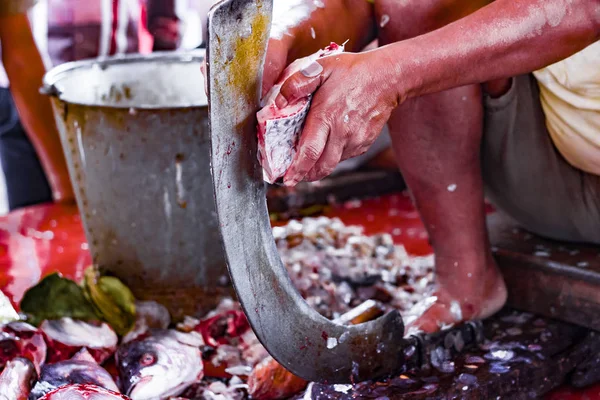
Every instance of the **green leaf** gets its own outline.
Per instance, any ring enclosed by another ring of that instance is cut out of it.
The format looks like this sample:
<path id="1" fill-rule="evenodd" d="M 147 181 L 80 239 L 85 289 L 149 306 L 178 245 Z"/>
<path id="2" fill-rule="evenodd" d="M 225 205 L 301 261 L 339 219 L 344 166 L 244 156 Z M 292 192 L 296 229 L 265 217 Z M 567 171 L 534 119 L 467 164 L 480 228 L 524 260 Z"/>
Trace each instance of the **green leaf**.
<path id="1" fill-rule="evenodd" d="M 93 307 L 86 298 L 81 287 L 71 280 L 63 278 L 59 274 L 55 273 L 45 277 L 35 286 L 29 289 L 25 294 L 20 305 L 21 311 L 27 315 L 28 322 L 36 326 L 45 320 L 59 319 L 65 317 L 87 321 L 99 319 Z"/>
<path id="2" fill-rule="evenodd" d="M 98 272 L 95 268 L 91 267 L 85 271 L 84 278 L 84 287 L 85 293 L 94 306 L 97 312 L 115 331 L 118 335 L 124 335 L 134 326 L 136 313 L 135 306 L 135 299 L 131 291 L 117 278 L 109 276 L 100 276 Z"/>

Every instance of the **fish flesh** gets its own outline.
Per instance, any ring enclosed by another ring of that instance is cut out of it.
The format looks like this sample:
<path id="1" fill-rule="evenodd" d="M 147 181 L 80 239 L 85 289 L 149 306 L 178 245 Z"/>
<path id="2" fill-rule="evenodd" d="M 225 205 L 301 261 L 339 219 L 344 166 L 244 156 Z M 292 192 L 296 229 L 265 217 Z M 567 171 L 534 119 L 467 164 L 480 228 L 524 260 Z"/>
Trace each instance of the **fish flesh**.
<path id="1" fill-rule="evenodd" d="M 32 389 L 29 400 L 36 400 L 56 389 L 65 386 L 75 384 L 94 385 L 118 393 L 119 389 L 110 374 L 103 368 L 94 361 L 87 361 L 81 354 L 74 359 L 62 361 L 52 364 L 46 364 L 42 369 L 39 380 Z"/>
<path id="2" fill-rule="evenodd" d="M 63 318 L 58 320 L 44 321 L 40 326 L 40 328 L 46 336 L 49 349 L 48 354 L 48 362 L 54 362 L 63 361 L 69 359 L 83 348 L 86 348 L 98 363 L 102 363 L 116 351 L 118 341 L 118 337 L 111 327 L 105 323 L 99 323 L 88 322 L 67 318 Z"/>
<path id="3" fill-rule="evenodd" d="M 310 107 L 311 97 L 304 98 L 281 109 L 276 106 L 275 101 L 284 82 L 295 73 L 301 71 L 320 58 L 339 54 L 344 51 L 344 46 L 332 42 L 329 46 L 307 57 L 296 60 L 285 69 L 279 80 L 267 94 L 262 102 L 262 109 L 257 113 L 258 125 L 258 142 L 259 146 L 258 157 L 264 172 L 264 180 L 271 184 L 275 183 L 284 176 L 291 164 L 295 155 L 297 142 Z"/>
<path id="4" fill-rule="evenodd" d="M 159 400 L 179 395 L 192 384 L 202 381 L 204 371 L 201 348 L 204 344 L 202 337 L 198 332 L 185 333 L 170 329 L 168 330 L 151 330 L 149 335 L 120 346 L 116 354 L 116 362 L 123 391 L 127 395 L 133 400 Z"/>
<path id="5" fill-rule="evenodd" d="M 213 347 L 217 347 L 221 344 L 236 344 L 231 341 L 237 338 L 251 328 L 244 313 L 240 310 L 230 310 L 200 321 L 194 329 L 201 334 L 205 343 Z"/>
<path id="6" fill-rule="evenodd" d="M 30 393 L 31 389 L 37 378 L 37 375 L 34 364 L 29 360 L 25 358 L 15 358 L 7 363 L 0 375 L 0 400 L 27 400 Z"/>
<path id="7" fill-rule="evenodd" d="M 43 333 L 39 330 L 31 325 L 24 322 L 12 322 L 0 328 L 0 369 L 9 361 L 17 357 L 22 357 L 30 360 L 39 374 L 42 365 L 46 362 L 47 347 Z"/>
<path id="8" fill-rule="evenodd" d="M 257 365 L 253 370 L 248 379 L 249 392 L 252 398 L 262 400 L 276 400 L 288 398 L 304 389 L 307 386 L 308 382 L 297 376 L 287 370 L 271 357 L 268 357 Z"/>
<path id="9" fill-rule="evenodd" d="M 93 385 L 67 385 L 50 392 L 39 400 L 129 400 L 129 398 L 117 392 L 112 391 Z"/>

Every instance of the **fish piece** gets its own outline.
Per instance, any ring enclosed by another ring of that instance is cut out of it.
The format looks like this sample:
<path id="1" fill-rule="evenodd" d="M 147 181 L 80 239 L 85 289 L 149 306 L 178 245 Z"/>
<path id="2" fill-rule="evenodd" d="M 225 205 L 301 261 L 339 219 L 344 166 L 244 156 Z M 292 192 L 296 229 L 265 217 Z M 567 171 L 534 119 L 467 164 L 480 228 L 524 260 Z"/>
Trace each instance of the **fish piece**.
<path id="1" fill-rule="evenodd" d="M 133 400 L 165 399 L 180 394 L 191 385 L 200 381 L 203 377 L 203 365 L 201 347 L 205 344 L 201 335 L 196 332 L 185 333 L 174 330 L 151 330 L 149 335 L 121 346 L 116 353 L 116 362 L 123 391 L 127 395 Z"/>
<path id="2" fill-rule="evenodd" d="M 154 301 L 136 301 L 135 305 L 136 311 L 136 320 L 134 326 L 131 331 L 126 334 L 122 339 L 122 343 L 126 343 L 135 339 L 146 333 L 152 329 L 167 329 L 171 322 L 171 318 L 169 312 L 166 307 Z"/>
<path id="3" fill-rule="evenodd" d="M 0 400 L 27 400 L 32 387 L 37 379 L 37 375 L 34 364 L 28 359 L 19 357 L 8 362 L 0 375 Z"/>
<path id="4" fill-rule="evenodd" d="M 332 42 L 329 46 L 307 57 L 296 60 L 285 69 L 280 79 L 266 95 L 262 103 L 263 108 L 257 113 L 258 125 L 258 142 L 259 146 L 258 157 L 264 171 L 264 180 L 272 184 L 284 176 L 295 155 L 298 136 L 302 130 L 310 106 L 311 98 L 304 98 L 281 109 L 276 106 L 275 100 L 283 84 L 289 77 L 305 68 L 319 58 L 339 54 L 344 51 L 344 46 Z"/>
<path id="5" fill-rule="evenodd" d="M 235 376 L 228 381 L 205 378 L 202 382 L 192 387 L 183 393 L 181 397 L 168 399 L 171 400 L 199 399 L 214 400 L 243 400 L 248 399 L 247 390 L 247 385 L 239 378 Z"/>
<path id="6" fill-rule="evenodd" d="M 17 357 L 22 357 L 30 360 L 33 364 L 38 374 L 46 360 L 47 346 L 42 332 L 31 325 L 24 322 L 12 322 L 0 328 L 0 370 L 9 361 Z"/>
<path id="7" fill-rule="evenodd" d="M 304 389 L 308 382 L 286 370 L 284 367 L 271 357 L 268 357 L 257 365 L 253 370 L 248 379 L 249 392 L 252 398 L 260 400 L 275 400 L 288 398 Z"/>
<path id="8" fill-rule="evenodd" d="M 16 321 L 20 319 L 19 315 L 13 306 L 9 298 L 0 290 L 0 324 L 5 324 L 11 322 Z"/>
<path id="9" fill-rule="evenodd" d="M 93 356 L 91 354 L 86 348 L 83 348 L 70 359 L 73 361 L 84 361 L 97 364 L 97 362 Z"/>
<path id="10" fill-rule="evenodd" d="M 255 399 L 262 400 L 276 400 L 288 398 L 304 389 L 307 386 L 308 382 L 296 376 L 287 370 L 273 358 L 269 356 L 256 366 L 252 371 L 248 379 L 249 394 Z M 353 325 L 359 324 L 373 320 L 380 316 L 384 313 L 383 306 L 379 303 L 372 300 L 368 300 L 344 314 L 334 321 L 340 324 Z M 337 339 L 328 337 L 324 334 L 323 339 L 337 343 Z"/>
<path id="11" fill-rule="evenodd" d="M 242 351 L 242 359 L 245 360 L 248 365 L 252 366 L 256 366 L 260 362 L 270 356 L 266 349 L 262 345 L 252 330 L 249 330 L 241 336 L 242 343 L 241 347 Z"/>
<path id="12" fill-rule="evenodd" d="M 111 327 L 105 323 L 97 322 L 86 322 L 66 317 L 58 320 L 45 321 L 39 326 L 46 336 L 48 344 L 48 362 L 52 363 L 69 359 L 83 348 L 86 348 L 98 363 L 102 363 L 113 354 L 116 350 L 118 342 L 118 337 Z"/>
<path id="13" fill-rule="evenodd" d="M 205 318 L 200 321 L 196 321 L 191 329 L 201 334 L 207 347 L 204 348 L 203 354 L 205 369 L 205 376 L 225 378 L 229 378 L 237 374 L 230 372 L 245 369 L 250 369 L 254 365 L 251 361 L 252 355 L 248 349 L 256 343 L 262 348 L 251 329 L 246 317 L 239 304 L 230 300 L 222 301 L 216 309 L 207 314 Z M 257 348 L 254 353 L 257 354 L 261 351 Z M 261 357 L 257 362 L 265 357 Z"/>
<path id="14" fill-rule="evenodd" d="M 113 391 L 108 390 L 94 385 L 67 385 L 50 392 L 41 398 L 40 400 L 130 400 L 128 397 Z"/>
<path id="15" fill-rule="evenodd" d="M 235 340 L 251 328 L 244 313 L 240 310 L 230 310 L 200 321 L 194 330 L 201 334 L 205 343 L 210 346 L 217 347 L 222 344 L 230 344 L 235 345 L 238 341 Z"/>
<path id="16" fill-rule="evenodd" d="M 56 389 L 65 386 L 74 384 L 91 385 L 98 386 L 118 393 L 119 389 L 110 374 L 103 368 L 95 362 L 84 360 L 82 356 L 76 359 L 66 360 L 51 364 L 44 365 L 38 381 L 33 388 L 29 400 L 36 400 Z"/>

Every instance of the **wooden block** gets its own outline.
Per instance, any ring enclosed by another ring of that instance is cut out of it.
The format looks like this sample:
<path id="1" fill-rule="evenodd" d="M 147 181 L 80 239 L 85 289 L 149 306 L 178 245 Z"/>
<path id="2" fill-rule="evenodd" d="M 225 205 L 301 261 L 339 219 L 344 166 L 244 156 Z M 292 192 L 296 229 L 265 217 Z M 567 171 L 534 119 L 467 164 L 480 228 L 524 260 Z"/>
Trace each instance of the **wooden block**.
<path id="1" fill-rule="evenodd" d="M 502 270 L 509 294 L 508 304 L 516 308 L 573 323 L 600 331 L 600 248 L 596 246 L 562 243 L 538 237 L 521 229 L 505 215 L 496 212 L 488 218 L 491 241 L 495 251 L 496 258 Z"/>
<path id="2" fill-rule="evenodd" d="M 315 205 L 326 205 L 332 200 L 342 202 L 352 199 L 358 199 L 386 194 L 394 192 L 399 192 L 406 187 L 400 174 L 388 171 L 378 170 L 365 170 L 348 173 L 313 183 L 302 183 L 294 188 L 289 188 L 278 186 L 273 186 L 269 188 L 267 196 L 267 203 L 270 212 L 290 212 Z"/>

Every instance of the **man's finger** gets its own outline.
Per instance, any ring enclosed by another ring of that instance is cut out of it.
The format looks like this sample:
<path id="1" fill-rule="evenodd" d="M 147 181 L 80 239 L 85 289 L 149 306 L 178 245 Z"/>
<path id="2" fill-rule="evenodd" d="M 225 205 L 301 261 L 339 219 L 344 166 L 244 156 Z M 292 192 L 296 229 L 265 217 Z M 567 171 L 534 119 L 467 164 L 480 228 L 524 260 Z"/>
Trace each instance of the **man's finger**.
<path id="1" fill-rule="evenodd" d="M 284 178 L 284 184 L 287 186 L 294 186 L 305 178 L 306 174 L 311 170 L 320 158 L 324 151 L 329 135 L 329 127 L 325 120 L 311 115 L 310 111 L 297 147 L 297 152 L 293 161 Z"/>
<path id="2" fill-rule="evenodd" d="M 311 182 L 320 180 L 330 175 L 335 169 L 341 160 L 344 148 L 343 143 L 339 143 L 339 141 L 335 140 L 333 135 L 329 135 L 325 150 L 313 168 L 306 174 L 305 180 Z"/>
<path id="3" fill-rule="evenodd" d="M 208 79 L 206 65 L 206 60 L 203 60 L 200 67 L 201 72 L 204 78 L 204 87 L 206 95 L 208 95 L 208 91 L 207 84 Z"/>
<path id="4" fill-rule="evenodd" d="M 283 84 L 275 101 L 278 108 L 283 108 L 288 104 L 307 97 L 313 94 L 322 83 L 323 71 L 324 71 L 322 65 L 315 61 L 300 71 L 289 77 Z"/>
<path id="5" fill-rule="evenodd" d="M 287 65 L 288 45 L 283 40 L 271 38 L 268 44 L 267 53 L 265 63 L 263 70 L 262 85 L 262 97 L 266 96 L 266 95 L 277 82 Z"/>

